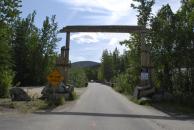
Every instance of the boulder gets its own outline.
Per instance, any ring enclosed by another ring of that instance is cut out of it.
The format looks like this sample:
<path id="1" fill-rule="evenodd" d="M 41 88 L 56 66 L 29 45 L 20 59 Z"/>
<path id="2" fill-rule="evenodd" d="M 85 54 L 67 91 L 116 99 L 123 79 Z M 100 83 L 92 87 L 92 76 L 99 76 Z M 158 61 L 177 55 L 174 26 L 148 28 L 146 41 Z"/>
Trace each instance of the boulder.
<path id="1" fill-rule="evenodd" d="M 14 87 L 10 89 L 10 96 L 12 101 L 30 101 L 31 99 L 26 92 L 22 89 L 17 87 Z"/>
<path id="2" fill-rule="evenodd" d="M 138 102 L 139 102 L 140 105 L 144 105 L 148 103 L 151 103 L 152 100 L 150 98 L 146 97 L 141 97 Z"/>
<path id="3" fill-rule="evenodd" d="M 155 93 L 155 88 L 148 85 L 149 86 L 136 86 L 134 90 L 133 96 L 137 98 L 138 99 L 142 97 L 146 97 L 151 95 Z"/>
<path id="4" fill-rule="evenodd" d="M 69 95 L 74 91 L 74 87 L 71 85 L 65 85 L 65 84 L 61 82 L 59 86 L 55 88 L 49 85 L 48 85 L 45 87 L 43 89 L 41 93 L 42 95 L 41 99 L 46 99 L 53 95 L 55 93 L 56 94 L 60 94 L 65 96 L 66 98 L 68 94 Z"/>

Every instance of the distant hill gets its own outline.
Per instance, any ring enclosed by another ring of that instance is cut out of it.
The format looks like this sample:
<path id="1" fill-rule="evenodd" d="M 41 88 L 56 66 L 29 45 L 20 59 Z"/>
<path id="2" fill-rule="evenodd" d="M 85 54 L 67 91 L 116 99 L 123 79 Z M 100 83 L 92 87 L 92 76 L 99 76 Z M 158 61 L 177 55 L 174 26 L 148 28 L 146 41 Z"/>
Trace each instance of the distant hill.
<path id="1" fill-rule="evenodd" d="M 95 67 L 100 65 L 101 64 L 96 62 L 90 61 L 78 61 L 80 62 L 75 62 L 71 64 L 71 67 L 74 68 L 82 68 L 91 67 Z"/>

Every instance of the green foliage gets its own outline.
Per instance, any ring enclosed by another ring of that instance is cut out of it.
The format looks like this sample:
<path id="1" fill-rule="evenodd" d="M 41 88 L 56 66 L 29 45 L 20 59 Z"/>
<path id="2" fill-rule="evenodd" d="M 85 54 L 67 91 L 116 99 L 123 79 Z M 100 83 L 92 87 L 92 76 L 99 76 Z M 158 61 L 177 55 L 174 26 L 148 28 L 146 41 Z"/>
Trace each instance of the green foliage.
<path id="1" fill-rule="evenodd" d="M 194 61 L 193 57 L 194 53 L 193 44 L 194 34 L 193 30 L 194 26 L 193 21 L 194 20 L 192 16 L 193 14 L 194 4 L 190 1 L 184 1 L 181 8 L 177 13 L 173 13 L 169 5 L 163 6 L 159 11 L 157 15 L 153 18 L 151 22 L 152 32 L 151 38 L 152 44 L 152 53 L 153 61 L 155 68 L 154 79 L 153 77 L 154 84 L 162 89 L 171 93 L 176 97 L 177 101 L 181 102 L 185 104 L 191 105 L 190 101 L 194 101 L 193 95 L 194 89 L 193 84 L 194 80 L 193 75 Z"/>
<path id="2" fill-rule="evenodd" d="M 78 87 L 85 87 L 85 83 L 89 82 L 88 81 L 87 77 L 84 70 L 81 68 L 71 68 L 69 72 L 69 81 L 72 85 L 73 83 L 73 86 Z"/>
<path id="3" fill-rule="evenodd" d="M 12 35 L 12 30 L 11 30 L 9 25 L 6 24 L 7 20 L 1 17 L 3 17 L 7 14 L 5 12 L 1 12 L 3 16 L 0 16 L 0 97 L 8 97 L 9 93 L 9 89 L 12 85 L 13 75 L 14 77 L 13 71 L 11 70 L 13 63 L 12 64 L 11 49 L 11 42 L 10 35 Z M 1 11 L 2 9 L 2 7 L 0 7 Z M 7 17 L 8 19 L 8 16 Z"/>
<path id="4" fill-rule="evenodd" d="M 104 80 L 104 76 L 102 72 L 102 68 L 101 66 L 98 70 L 98 74 L 97 77 L 99 81 L 103 81 Z"/>
<path id="5" fill-rule="evenodd" d="M 36 12 L 28 15 L 27 18 L 22 19 L 18 16 L 20 15 L 21 0 L 0 0 L 0 87 L 1 91 L 0 97 L 8 96 L 8 90 L 14 78 L 14 82 L 21 82 L 21 85 L 43 85 L 46 81 L 46 77 L 55 64 L 56 54 L 55 50 L 56 44 L 59 40 L 57 36 L 57 24 L 55 21 L 55 16 L 50 17 L 52 18 L 47 17 L 43 24 L 42 29 L 37 28 L 34 23 Z"/>
<path id="6" fill-rule="evenodd" d="M 51 94 L 50 93 L 49 98 L 47 98 L 46 102 L 48 106 L 48 108 L 52 108 L 57 106 L 62 105 L 65 103 L 65 99 L 64 95 L 55 95 Z"/>
<path id="7" fill-rule="evenodd" d="M 125 93 L 123 92 L 130 93 L 131 95 L 132 90 L 133 89 L 129 87 L 131 87 L 129 84 L 129 78 L 128 74 L 120 74 L 116 77 L 115 78 L 114 82 L 117 84 L 115 84 L 115 88 L 118 92 Z"/>
<path id="8" fill-rule="evenodd" d="M 69 99 L 70 101 L 74 100 L 78 97 L 76 92 L 74 90 L 71 94 L 70 92 L 70 96 Z"/>
<path id="9" fill-rule="evenodd" d="M 194 101 L 194 46 L 194 10 L 194 4 L 193 0 L 182 1 L 182 6 L 175 14 L 171 9 L 170 5 L 164 5 L 158 12 L 155 16 L 151 17 L 151 8 L 154 4 L 154 0 L 132 0 L 140 4 L 132 4 L 131 6 L 138 11 L 138 25 L 143 26 L 149 26 L 151 33 L 146 34 L 144 40 L 142 35 L 136 34 L 132 34 L 130 38 L 127 40 L 120 42 L 121 44 L 126 46 L 130 50 L 121 55 L 120 56 L 116 49 L 113 53 L 108 52 L 107 50 L 103 52 L 102 59 L 102 64 L 99 70 L 98 77 L 100 80 L 114 81 L 116 86 L 115 86 L 117 91 L 127 93 L 132 93 L 134 87 L 138 84 L 141 66 L 140 59 L 141 55 L 141 45 L 143 41 L 150 50 L 152 62 L 154 69 L 151 76 L 151 84 L 157 88 L 163 91 L 173 94 L 177 98 L 176 102 L 183 103 L 192 106 L 192 102 Z M 143 102 L 139 104 L 144 104 L 144 100 Z"/>
<path id="10" fill-rule="evenodd" d="M 152 12 L 152 6 L 154 5 L 155 1 L 156 0 L 134 0 L 132 1 L 137 2 L 140 4 L 136 5 L 132 3 L 131 6 L 133 9 L 137 9 L 138 13 L 137 18 L 138 16 L 138 25 L 146 26 L 148 21 L 149 21 L 151 10 Z"/>
<path id="11" fill-rule="evenodd" d="M 0 103 L 2 107 L 10 109 L 11 107 L 11 109 L 15 109 L 20 112 L 23 113 L 27 113 L 34 112 L 41 109 L 47 109 L 48 107 L 46 102 L 42 100 L 36 99 L 38 100 L 31 101 L 25 102 L 27 101 L 11 101 L 11 99 L 3 98 L 5 99 L 1 99 L 0 102 Z"/>
<path id="12" fill-rule="evenodd" d="M 129 75 L 128 76 L 129 79 L 128 83 L 130 87 L 129 93 L 132 93 L 133 90 L 132 89 L 138 84 L 140 72 L 141 66 L 140 58 L 141 56 L 141 46 L 142 42 L 146 41 L 148 46 L 149 40 L 149 39 L 147 35 L 145 35 L 145 39 L 143 39 L 142 35 L 135 33 L 137 34 L 132 34 L 130 38 L 127 40 L 120 42 L 121 45 L 124 45 L 129 48 L 129 52 L 125 55 L 127 55 L 127 64 L 126 68 L 129 68 L 124 72 Z M 138 4 L 131 4 L 131 7 L 137 10 L 138 12 L 138 25 L 146 27 L 151 17 L 150 14 L 151 16 L 152 7 L 155 2 L 154 0 L 134 0 L 132 1 L 140 3 Z"/>
<path id="13" fill-rule="evenodd" d="M 20 6 L 21 8 L 21 0 L 0 0 L 0 22 L 3 22 L 9 24 L 13 24 L 13 23 L 19 15 L 21 13 L 19 9 Z"/>
<path id="14" fill-rule="evenodd" d="M 4 71 L 0 70 L 1 75 L 0 76 L 0 97 L 8 97 L 9 95 L 9 90 L 12 85 L 13 76 L 14 76 L 13 72 L 10 70 L 2 70 Z"/>
<path id="15" fill-rule="evenodd" d="M 99 68 L 97 65 L 96 67 L 92 67 L 84 68 L 84 70 L 88 80 L 90 81 L 91 80 L 97 80 L 98 78 L 98 68 Z"/>
<path id="16" fill-rule="evenodd" d="M 65 99 L 64 96 L 61 96 L 57 98 L 54 103 L 56 106 L 63 105 L 65 103 Z"/>
<path id="17" fill-rule="evenodd" d="M 55 16 L 53 16 L 50 20 L 48 16 L 43 24 L 43 27 L 40 31 L 34 24 L 34 19 L 36 14 L 34 11 L 33 13 L 29 15 L 26 19 L 19 20 L 17 23 L 15 37 L 16 37 L 13 43 L 15 66 L 16 75 L 15 80 L 16 82 L 21 81 L 22 85 L 40 85 L 45 83 L 46 81 L 46 77 L 51 70 L 54 66 L 55 64 L 56 54 L 54 50 L 59 39 L 57 37 L 57 24 L 55 21 Z M 22 32 L 27 32 L 25 33 Z"/>
<path id="18" fill-rule="evenodd" d="M 113 66 L 112 57 L 112 53 L 109 53 L 108 50 L 104 50 L 102 56 L 101 62 L 101 66 L 100 70 L 102 74 L 103 78 L 104 79 L 108 81 L 110 81 L 113 77 Z"/>
<path id="19" fill-rule="evenodd" d="M 56 22 L 55 21 L 56 16 L 54 14 L 51 18 L 47 17 L 43 23 L 43 28 L 41 30 L 41 35 L 39 48 L 39 52 L 41 55 L 42 59 L 41 63 L 42 61 L 41 67 L 42 65 L 42 71 L 40 71 L 42 76 L 41 78 L 44 83 L 46 81 L 45 77 L 46 78 L 48 74 L 54 66 L 55 65 L 56 57 L 57 56 L 55 51 L 54 51 L 56 48 L 56 43 L 61 40 L 57 37 L 58 32 L 57 31 L 58 26 Z"/>

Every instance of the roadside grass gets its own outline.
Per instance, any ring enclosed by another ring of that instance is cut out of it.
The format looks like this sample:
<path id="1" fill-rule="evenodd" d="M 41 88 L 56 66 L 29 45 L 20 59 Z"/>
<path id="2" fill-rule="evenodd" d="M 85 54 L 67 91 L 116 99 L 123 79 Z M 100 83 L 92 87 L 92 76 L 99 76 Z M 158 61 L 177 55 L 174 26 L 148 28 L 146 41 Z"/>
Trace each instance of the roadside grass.
<path id="1" fill-rule="evenodd" d="M 141 105 L 150 106 L 151 102 L 150 101 L 142 100 L 138 99 L 134 97 L 130 94 L 126 92 L 121 91 L 121 90 L 116 87 L 112 87 L 113 89 L 114 90 L 119 93 L 125 96 L 126 97 L 128 97 L 126 98 L 136 104 Z"/>
<path id="2" fill-rule="evenodd" d="M 23 113 L 30 113 L 40 110 L 49 110 L 53 109 L 57 107 L 65 104 L 65 102 L 69 102 L 75 100 L 79 98 L 79 95 L 76 94 L 76 92 L 73 92 L 71 98 L 69 100 L 65 100 L 64 97 L 60 97 L 55 100 L 43 100 L 37 99 L 37 98 L 30 101 L 11 101 L 11 99 L 9 98 L 0 98 L 0 111 L 2 111 L 4 110 L 2 109 L 9 110 L 7 109 L 17 111 Z"/>
<path id="3" fill-rule="evenodd" d="M 129 95 L 125 95 L 129 100 L 136 104 L 146 106 L 151 106 L 157 109 L 166 113 L 182 114 L 184 114 L 194 116 L 194 107 L 188 106 L 178 103 L 170 101 L 164 101 L 156 102 L 149 100 L 151 101 L 142 100 L 132 97 L 134 96 Z"/>
<path id="4" fill-rule="evenodd" d="M 166 113 L 184 114 L 187 115 L 194 116 L 194 105 L 192 103 L 194 102 L 191 102 L 191 105 L 190 106 L 175 102 L 171 101 L 163 101 L 155 102 L 151 100 L 144 100 L 138 99 L 134 97 L 130 94 L 125 92 L 120 91 L 120 90 L 116 88 L 118 87 L 112 87 L 113 89 L 114 90 L 119 93 L 123 95 L 129 99 L 131 101 L 136 104 L 141 105 L 147 106 L 151 106 L 157 109 Z"/>
<path id="5" fill-rule="evenodd" d="M 129 94 L 124 93 L 120 93 L 123 94 L 125 96 L 131 101 L 136 104 L 146 106 L 151 106 L 155 108 L 164 112 L 169 113 L 184 114 L 194 116 L 194 107 L 189 106 L 174 102 L 170 101 L 164 101 L 156 102 L 149 100 L 151 101 L 141 100 L 136 98 Z"/>
<path id="6" fill-rule="evenodd" d="M 168 113 L 174 113 L 181 114 L 185 114 L 194 116 L 194 107 L 189 106 L 174 102 L 166 101 L 162 101 L 160 102 L 155 102 L 151 103 L 151 107 L 152 106 L 155 108 Z"/>
<path id="7" fill-rule="evenodd" d="M 138 99 L 130 95 L 129 97 L 128 95 L 128 99 L 134 103 L 140 105 L 146 106 L 150 106 L 151 105 L 151 101 L 149 100 L 144 100 Z"/>
<path id="8" fill-rule="evenodd" d="M 72 94 L 72 100 L 76 100 L 81 96 L 79 95 L 74 91 Z"/>
<path id="9" fill-rule="evenodd" d="M 146 106 L 151 106 L 157 109 L 166 113 L 182 114 L 185 115 L 183 114 L 194 116 L 194 107 L 189 106 L 174 102 L 170 101 L 164 101 L 156 102 L 149 100 L 151 101 L 141 100 L 136 98 L 129 94 L 125 93 L 120 93 L 129 99 L 131 101 L 136 104 Z"/>
<path id="10" fill-rule="evenodd" d="M 0 106 L 6 109 L 12 109 L 22 113 L 28 113 L 33 112 L 37 110 L 44 109 L 48 108 L 48 106 L 46 102 L 38 99 L 37 100 L 29 101 L 11 101 L 11 99 L 0 99 L 1 100 L 0 102 Z"/>

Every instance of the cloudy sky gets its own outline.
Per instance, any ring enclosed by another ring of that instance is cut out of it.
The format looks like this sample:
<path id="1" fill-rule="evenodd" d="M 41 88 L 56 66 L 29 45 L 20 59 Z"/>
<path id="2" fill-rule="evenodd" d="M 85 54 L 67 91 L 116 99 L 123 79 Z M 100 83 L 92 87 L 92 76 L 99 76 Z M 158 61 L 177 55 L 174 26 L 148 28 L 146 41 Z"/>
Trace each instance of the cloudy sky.
<path id="1" fill-rule="evenodd" d="M 60 29 L 65 26 L 72 25 L 137 25 L 137 17 L 136 19 L 137 12 L 130 7 L 132 0 L 23 0 L 22 5 L 22 17 L 26 17 L 30 13 L 31 13 L 35 10 L 37 13 L 36 17 L 35 22 L 38 27 L 42 27 L 42 23 L 46 16 L 51 16 L 55 14 L 56 16 L 56 20 L 58 23 Z M 119 41 L 126 40 L 129 36 L 129 34 L 123 34 L 101 33 L 71 33 L 70 57 L 71 62 L 87 60 L 99 62 L 103 49 L 113 50 L 117 47 L 122 53 L 123 49 L 128 49 L 123 46 L 119 46 Z M 180 0 L 156 0 L 156 3 L 153 8 L 153 14 L 156 14 L 157 10 L 161 8 L 164 4 L 170 4 L 174 12 L 180 7 Z M 61 46 L 65 45 L 65 34 L 58 34 L 62 39 L 57 45 L 57 51 L 59 51 Z"/>

